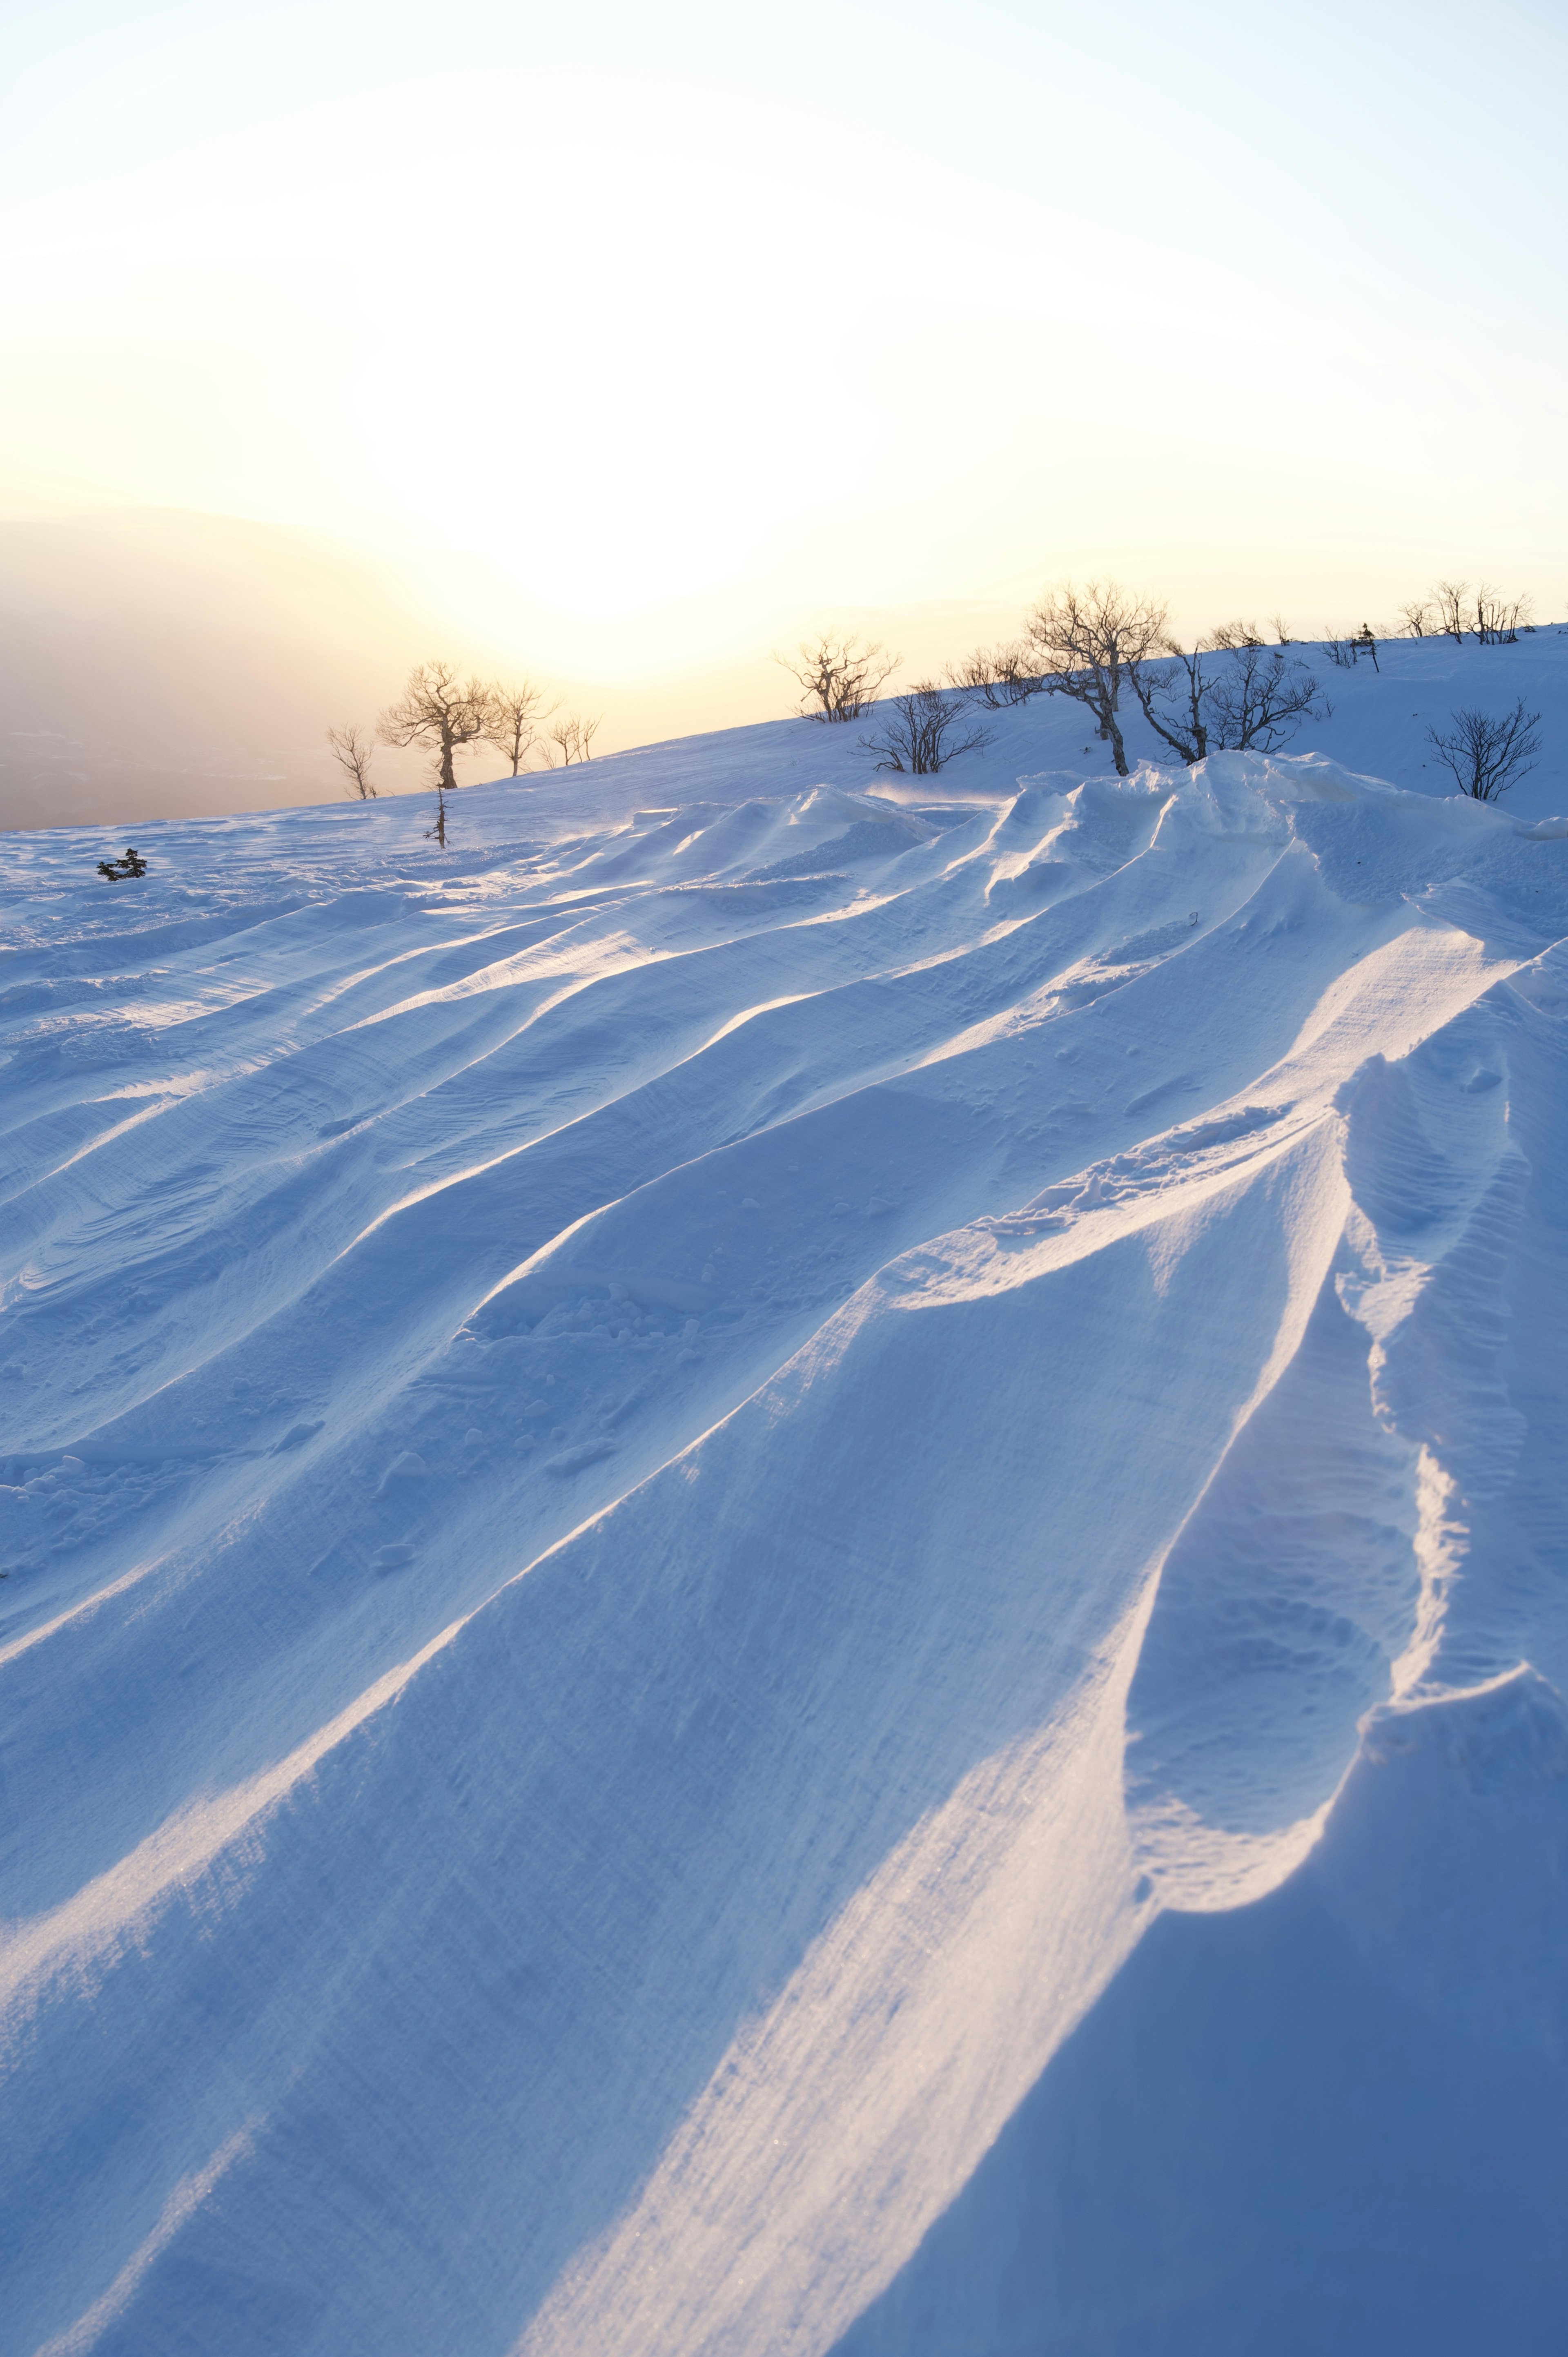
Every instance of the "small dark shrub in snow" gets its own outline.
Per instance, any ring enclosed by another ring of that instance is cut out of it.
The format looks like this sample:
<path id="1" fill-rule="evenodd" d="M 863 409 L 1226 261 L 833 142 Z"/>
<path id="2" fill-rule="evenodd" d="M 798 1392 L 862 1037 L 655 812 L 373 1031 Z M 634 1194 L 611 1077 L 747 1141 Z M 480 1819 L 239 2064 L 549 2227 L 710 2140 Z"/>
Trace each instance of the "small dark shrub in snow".
<path id="1" fill-rule="evenodd" d="M 950 698 L 932 683 L 920 683 L 904 695 L 890 699 L 879 731 L 860 740 L 863 747 L 878 754 L 877 769 L 922 775 L 937 774 L 947 761 L 989 744 L 992 736 L 984 727 L 972 726 L 953 736 L 964 716 L 961 701 Z"/>
<path id="2" fill-rule="evenodd" d="M 1481 801 L 1495 801 L 1534 767 L 1540 748 L 1540 713 L 1527 714 L 1521 697 L 1510 713 L 1497 718 L 1476 708 L 1463 708 L 1452 714 L 1448 730 L 1428 729 L 1427 736 L 1440 762 L 1449 770 L 1461 791 Z"/>
<path id="3" fill-rule="evenodd" d="M 1369 623 L 1363 622 L 1355 631 L 1343 638 L 1331 635 L 1325 640 L 1325 651 L 1337 668 L 1353 668 L 1362 654 L 1370 655 L 1375 670 L 1381 673 L 1377 650 L 1377 633 Z"/>
<path id="4" fill-rule="evenodd" d="M 110 881 L 144 876 L 147 872 L 146 862 L 134 848 L 128 846 L 123 858 L 116 860 L 102 860 L 97 863 L 97 872 Z"/>

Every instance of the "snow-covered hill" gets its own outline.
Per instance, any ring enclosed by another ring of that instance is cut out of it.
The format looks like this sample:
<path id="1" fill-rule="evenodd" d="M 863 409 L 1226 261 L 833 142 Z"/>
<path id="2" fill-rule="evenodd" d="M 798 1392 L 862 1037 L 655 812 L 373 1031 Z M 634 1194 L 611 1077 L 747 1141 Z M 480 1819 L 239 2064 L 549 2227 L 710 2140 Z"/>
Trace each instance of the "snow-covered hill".
<path id="1" fill-rule="evenodd" d="M 30 835 L 6 868 L 1 1671 L 5 1775 L 3 2349 L 143 2357 L 1195 2357 L 1557 2350 L 1568 2305 L 1568 1542 L 1562 1471 L 1568 1448 L 1568 820 L 1381 786 L 1319 755 L 1089 778 L 1026 757 L 1062 712 L 1031 705 L 936 800 L 899 802 L 822 783 L 847 734 L 788 725 L 462 794 L 444 856 L 410 802 L 148 828 L 145 882 L 100 885 L 81 835 Z"/>

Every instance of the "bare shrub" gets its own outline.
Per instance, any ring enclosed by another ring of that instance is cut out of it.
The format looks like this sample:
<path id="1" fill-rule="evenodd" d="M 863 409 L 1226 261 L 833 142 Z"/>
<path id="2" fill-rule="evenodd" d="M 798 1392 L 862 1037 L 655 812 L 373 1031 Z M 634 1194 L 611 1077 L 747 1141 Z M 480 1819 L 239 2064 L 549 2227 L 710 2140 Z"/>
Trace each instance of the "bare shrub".
<path id="1" fill-rule="evenodd" d="M 600 718 L 586 719 L 573 714 L 555 719 L 547 732 L 549 739 L 560 750 L 562 766 L 568 767 L 575 763 L 586 763 L 591 758 L 591 743 L 601 724 Z M 546 759 L 553 761 L 553 758 L 547 754 Z"/>
<path id="2" fill-rule="evenodd" d="M 1172 659 L 1168 663 L 1143 665 L 1133 674 L 1133 689 L 1145 718 L 1157 735 L 1189 766 L 1204 759 L 1209 750 L 1208 703 L 1213 683 L 1205 672 L 1201 647 L 1186 652 L 1174 638 L 1162 641 L 1162 651 Z"/>
<path id="3" fill-rule="evenodd" d="M 1134 692 L 1150 726 L 1189 765 L 1218 750 L 1276 751 L 1294 735 L 1304 717 L 1321 716 L 1316 675 L 1277 647 L 1212 645 L 1184 651 L 1175 640 L 1165 640 L 1170 663 L 1140 666 L 1133 675 Z"/>
<path id="4" fill-rule="evenodd" d="M 1474 616 L 1477 638 L 1480 644 L 1516 643 L 1520 626 L 1529 627 L 1534 603 L 1527 597 L 1509 600 L 1490 584 L 1482 583 L 1476 592 Z"/>
<path id="5" fill-rule="evenodd" d="M 1208 644 L 1212 650 L 1220 651 L 1262 647 L 1265 643 L 1255 622 L 1238 620 L 1217 627 L 1209 635 Z"/>
<path id="6" fill-rule="evenodd" d="M 821 722 L 846 724 L 864 717 L 903 658 L 876 643 L 863 641 L 844 631 L 823 631 L 817 640 L 802 642 L 794 660 L 776 653 L 773 658 L 795 678 L 804 692 L 801 715 Z"/>
<path id="7" fill-rule="evenodd" d="M 1468 587 L 1465 582 L 1441 581 L 1435 585 L 1432 594 L 1440 634 L 1451 637 L 1459 644 L 1463 641 Z"/>
<path id="8" fill-rule="evenodd" d="M 106 858 L 97 863 L 95 871 L 108 880 L 114 881 L 144 877 L 147 872 L 147 862 L 133 846 L 128 846 L 122 858 Z"/>
<path id="9" fill-rule="evenodd" d="M 1398 608 L 1398 616 L 1403 635 L 1419 639 L 1432 633 L 1436 619 L 1431 598 L 1408 601 Z"/>
<path id="10" fill-rule="evenodd" d="M 954 737 L 965 716 L 961 698 L 948 696 L 934 682 L 922 682 L 888 702 L 878 731 L 859 740 L 865 748 L 878 754 L 877 769 L 918 775 L 936 775 L 947 762 L 991 743 L 993 734 L 983 726 L 971 725 Z"/>
<path id="11" fill-rule="evenodd" d="M 378 798 L 377 790 L 371 778 L 372 740 L 352 723 L 340 727 L 328 727 L 327 740 L 334 759 L 344 771 L 348 780 L 347 793 L 362 801 Z"/>
<path id="12" fill-rule="evenodd" d="M 1140 666 L 1162 649 L 1166 609 L 1147 598 L 1136 597 L 1112 582 L 1092 582 L 1081 590 L 1070 583 L 1049 594 L 1031 613 L 1026 625 L 1028 640 L 1042 665 L 1046 692 L 1065 694 L 1086 705 L 1097 722 L 1101 737 L 1110 742 L 1118 775 L 1130 774 L 1118 713 L 1122 687 L 1135 681 Z"/>
<path id="13" fill-rule="evenodd" d="M 1021 641 L 992 649 L 979 648 L 957 665 L 948 667 L 948 683 L 994 709 L 1023 704 L 1041 690 L 1044 683 L 1036 667 L 1030 663 L 1027 646 Z"/>
<path id="14" fill-rule="evenodd" d="M 1497 800 L 1535 767 L 1540 748 L 1540 713 L 1527 714 L 1521 697 L 1509 714 L 1496 718 L 1477 708 L 1462 708 L 1451 714 L 1447 731 L 1428 728 L 1427 737 L 1439 761 L 1451 771 L 1461 792 L 1486 802 Z"/>

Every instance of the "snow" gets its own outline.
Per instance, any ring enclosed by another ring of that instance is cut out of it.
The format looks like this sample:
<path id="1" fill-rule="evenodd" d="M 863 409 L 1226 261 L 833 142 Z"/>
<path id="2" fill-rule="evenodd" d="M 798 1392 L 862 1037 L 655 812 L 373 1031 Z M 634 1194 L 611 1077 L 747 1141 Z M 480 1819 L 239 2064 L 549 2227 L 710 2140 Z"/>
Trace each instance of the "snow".
<path id="1" fill-rule="evenodd" d="M 991 2357 L 1559 2349 L 1568 2300 L 1568 1643 L 1561 1340 L 1568 1310 L 1568 800 L 1550 780 L 1492 809 L 1376 780 L 1352 744 L 1111 777 L 1033 705 L 956 771 L 888 793 L 833 731 L 785 723 L 459 793 L 445 855 L 412 802 L 149 826 L 144 882 L 102 886 L 97 834 L 21 837 L 7 869 L 0 1634 L 5 1808 L 4 2349 L 298 2357 Z M 1562 710 L 1563 647 L 1389 651 L 1387 692 L 1443 696 L 1454 662 L 1528 660 Z"/>

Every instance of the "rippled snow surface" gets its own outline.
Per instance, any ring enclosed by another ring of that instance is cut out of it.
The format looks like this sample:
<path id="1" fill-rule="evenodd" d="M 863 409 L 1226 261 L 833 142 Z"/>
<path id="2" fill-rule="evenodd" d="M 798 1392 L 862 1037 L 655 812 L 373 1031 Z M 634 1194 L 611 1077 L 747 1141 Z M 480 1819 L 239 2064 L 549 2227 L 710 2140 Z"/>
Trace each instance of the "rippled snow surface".
<path id="1" fill-rule="evenodd" d="M 995 805 L 905 805 L 829 789 L 656 811 L 570 841 L 527 843 L 514 790 L 465 792 L 443 856 L 409 803 L 145 829 L 146 881 L 105 887 L 69 834 L 18 842 L 5 874 L 0 1655 L 5 1781 L 5 2350 L 157 2357 L 1197 2357 L 1560 2350 L 1568 2322 L 1568 833 L 1294 760 L 1227 757 L 1119 782 L 1047 775 Z"/>

